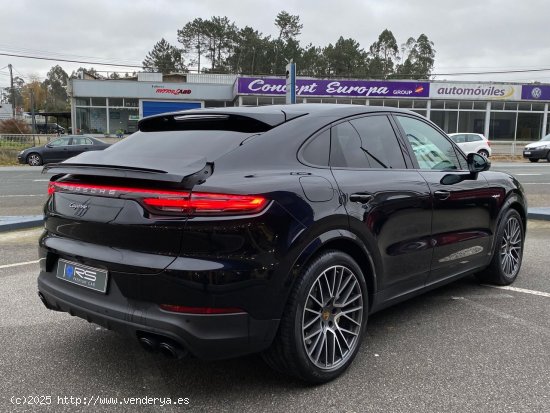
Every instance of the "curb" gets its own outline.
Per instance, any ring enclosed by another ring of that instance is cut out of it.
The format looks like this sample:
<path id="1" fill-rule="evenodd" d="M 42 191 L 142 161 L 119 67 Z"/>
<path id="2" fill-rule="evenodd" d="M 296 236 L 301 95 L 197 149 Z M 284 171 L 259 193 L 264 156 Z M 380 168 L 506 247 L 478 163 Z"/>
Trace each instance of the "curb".
<path id="1" fill-rule="evenodd" d="M 6 232 L 21 229 L 25 229 L 43 226 L 44 220 L 43 215 L 32 215 L 30 216 L 0 216 L 0 232 Z"/>
<path id="2" fill-rule="evenodd" d="M 540 208 L 530 208 L 529 207 L 527 216 L 529 220 L 530 219 L 539 220 L 550 221 L 550 208 L 548 207 L 542 207 Z"/>

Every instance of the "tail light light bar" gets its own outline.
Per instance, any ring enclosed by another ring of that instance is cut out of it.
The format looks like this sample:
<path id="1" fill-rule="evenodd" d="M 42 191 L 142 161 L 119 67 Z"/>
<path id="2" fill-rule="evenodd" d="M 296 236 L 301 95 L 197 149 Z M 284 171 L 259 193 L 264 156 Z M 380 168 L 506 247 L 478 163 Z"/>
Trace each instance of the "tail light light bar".
<path id="1" fill-rule="evenodd" d="M 251 214 L 259 212 L 267 206 L 268 202 L 266 198 L 255 195 L 243 195 L 165 190 L 87 184 L 59 182 L 50 182 L 48 188 L 48 195 L 57 192 L 64 192 L 118 198 L 134 199 L 141 203 L 148 209 L 154 212 L 177 214 L 185 213 L 199 216 L 218 215 L 232 215 Z"/>

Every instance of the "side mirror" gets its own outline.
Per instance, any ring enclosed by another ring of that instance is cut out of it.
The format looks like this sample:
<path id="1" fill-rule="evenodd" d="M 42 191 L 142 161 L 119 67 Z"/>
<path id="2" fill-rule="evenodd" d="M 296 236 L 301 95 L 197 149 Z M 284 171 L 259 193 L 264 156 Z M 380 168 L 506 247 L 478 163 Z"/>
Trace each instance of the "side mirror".
<path id="1" fill-rule="evenodd" d="M 471 174 L 477 177 L 478 173 L 489 170 L 491 165 L 490 161 L 486 158 L 476 153 L 469 153 L 467 156 L 467 162 L 468 168 Z"/>
<path id="2" fill-rule="evenodd" d="M 52 145 L 48 143 L 49 144 L 44 145 L 48 148 L 52 148 L 53 146 Z"/>

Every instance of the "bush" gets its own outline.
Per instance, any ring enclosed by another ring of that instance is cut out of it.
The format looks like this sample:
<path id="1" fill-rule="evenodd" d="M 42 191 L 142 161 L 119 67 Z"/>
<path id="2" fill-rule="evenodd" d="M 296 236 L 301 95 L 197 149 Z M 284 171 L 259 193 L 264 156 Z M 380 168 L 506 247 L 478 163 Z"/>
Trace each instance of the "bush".
<path id="1" fill-rule="evenodd" d="M 12 118 L 0 121 L 0 134 L 31 134 L 31 129 L 27 123 L 21 120 Z"/>

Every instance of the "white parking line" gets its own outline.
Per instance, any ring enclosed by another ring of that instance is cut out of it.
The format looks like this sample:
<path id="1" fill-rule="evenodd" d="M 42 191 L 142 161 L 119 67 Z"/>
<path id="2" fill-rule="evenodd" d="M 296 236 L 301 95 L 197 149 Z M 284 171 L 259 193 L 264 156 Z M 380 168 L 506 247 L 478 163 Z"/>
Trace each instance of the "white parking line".
<path id="1" fill-rule="evenodd" d="M 35 264 L 39 262 L 41 260 L 36 260 L 34 261 L 22 262 L 18 263 L 2 265 L 0 265 L 0 269 L 9 268 L 26 265 Z"/>
<path id="2" fill-rule="evenodd" d="M 46 194 L 27 194 L 25 195 L 0 195 L 0 198 L 20 197 L 42 197 L 48 195 Z"/>
<path id="3" fill-rule="evenodd" d="M 518 173 L 514 175 L 521 176 L 539 176 L 543 174 L 540 173 Z"/>
<path id="4" fill-rule="evenodd" d="M 37 179 L 33 180 L 33 182 L 48 182 L 51 180 L 47 179 Z M 539 174 L 534 174 L 537 175 L 541 175 Z"/>
<path id="5" fill-rule="evenodd" d="M 494 288 L 511 291 L 524 293 L 534 295 L 550 298 L 550 293 L 533 290 L 526 289 L 515 287 L 509 286 L 505 286 L 485 285 L 484 283 L 484 286 Z"/>
<path id="6" fill-rule="evenodd" d="M 535 183 L 522 183 L 522 185 L 550 185 L 550 182 L 542 182 L 538 183 L 534 182 Z"/>

